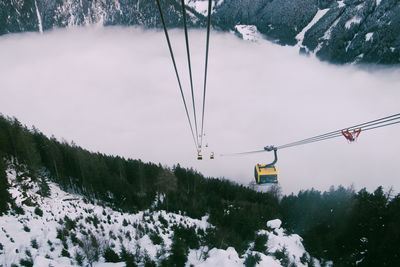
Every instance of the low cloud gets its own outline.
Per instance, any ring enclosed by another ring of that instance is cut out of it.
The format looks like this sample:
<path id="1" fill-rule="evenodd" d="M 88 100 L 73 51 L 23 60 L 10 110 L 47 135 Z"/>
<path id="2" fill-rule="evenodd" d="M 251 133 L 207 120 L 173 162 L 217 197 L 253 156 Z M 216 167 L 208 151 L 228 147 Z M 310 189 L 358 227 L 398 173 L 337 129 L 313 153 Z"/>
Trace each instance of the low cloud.
<path id="1" fill-rule="evenodd" d="M 280 145 L 399 112 L 400 94 L 400 68 L 362 68 L 354 66 L 336 66 L 321 62 L 311 57 L 299 56 L 296 48 L 276 46 L 266 41 L 255 43 L 242 41 L 230 34 L 212 32 L 211 37 L 205 123 L 206 140 L 209 145 L 202 162 L 196 161 L 195 148 L 186 119 L 176 79 L 163 32 L 136 28 L 102 27 L 55 30 L 42 35 L 34 33 L 14 34 L 0 37 L 0 110 L 4 115 L 15 116 L 24 124 L 34 125 L 46 134 L 65 139 L 93 151 L 150 161 L 170 166 L 178 163 L 186 167 L 193 167 L 207 176 L 215 176 L 246 184 L 253 180 L 254 163 L 272 161 L 272 152 L 238 157 L 219 157 L 219 154 L 261 149 L 267 145 Z M 301 189 L 315 188 L 325 190 L 334 185 L 354 186 L 358 189 L 365 187 L 372 191 L 379 185 L 400 189 L 399 125 L 362 133 L 357 143 L 350 145 L 342 138 L 277 151 L 281 185 L 284 193 L 296 192 Z M 202 84 L 204 71 L 205 31 L 191 30 L 190 37 L 197 115 L 201 113 Z M 187 100 L 191 104 L 183 31 L 173 29 L 170 34 Z M 211 151 L 215 152 L 216 160 L 206 160 Z"/>

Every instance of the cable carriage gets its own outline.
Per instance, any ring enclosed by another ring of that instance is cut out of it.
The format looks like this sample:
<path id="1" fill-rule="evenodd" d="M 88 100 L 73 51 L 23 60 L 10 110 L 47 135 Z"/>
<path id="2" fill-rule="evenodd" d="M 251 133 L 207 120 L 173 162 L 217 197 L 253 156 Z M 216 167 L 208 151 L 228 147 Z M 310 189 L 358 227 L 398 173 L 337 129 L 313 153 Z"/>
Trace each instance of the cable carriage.
<path id="1" fill-rule="evenodd" d="M 203 156 L 199 153 L 198 152 L 197 159 L 198 160 L 202 160 L 203 158 Z"/>
<path id="2" fill-rule="evenodd" d="M 357 129 L 354 129 L 352 133 L 348 130 L 350 129 L 344 130 L 341 131 L 342 134 L 350 143 L 356 141 L 358 137 L 361 132 L 361 128 Z"/>
<path id="3" fill-rule="evenodd" d="M 211 152 L 210 159 L 214 159 L 214 152 Z"/>
<path id="4" fill-rule="evenodd" d="M 255 180 L 258 185 L 273 184 L 279 183 L 278 182 L 279 178 L 279 174 L 277 169 L 275 165 L 277 161 L 277 148 L 273 147 L 265 147 L 264 149 L 267 151 L 274 151 L 274 161 L 268 164 L 256 164 L 254 172 L 255 176 Z"/>

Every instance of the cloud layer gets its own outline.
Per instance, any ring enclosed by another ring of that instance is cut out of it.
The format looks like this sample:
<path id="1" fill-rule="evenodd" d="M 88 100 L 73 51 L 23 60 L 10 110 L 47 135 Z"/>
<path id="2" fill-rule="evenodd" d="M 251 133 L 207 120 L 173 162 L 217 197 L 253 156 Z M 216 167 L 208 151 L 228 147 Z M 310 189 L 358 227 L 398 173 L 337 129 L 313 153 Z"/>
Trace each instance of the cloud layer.
<path id="1" fill-rule="evenodd" d="M 15 116 L 28 125 L 34 125 L 46 134 L 75 141 L 79 145 L 93 151 L 156 162 L 170 166 L 179 163 L 184 166 L 194 168 L 208 176 L 217 176 L 245 184 L 253 180 L 254 163 L 272 161 L 272 154 L 267 153 L 240 157 L 219 157 L 218 154 L 262 149 L 266 145 L 279 145 L 400 112 L 400 69 L 384 68 L 363 68 L 352 66 L 335 66 L 299 55 L 295 48 L 278 46 L 265 41 L 254 43 L 239 40 L 233 35 L 213 32 L 211 37 L 205 127 L 209 151 L 205 151 L 205 159 L 212 150 L 216 155 L 216 159 L 199 162 L 195 159 L 195 151 L 163 32 L 136 28 L 109 27 L 105 28 L 84 28 L 55 30 L 42 35 L 30 33 L 0 36 L 0 112 L 6 115 Z M 349 145 L 343 138 L 282 150 L 278 154 L 278 165 L 283 192 L 288 193 L 312 187 L 325 190 L 331 185 L 355 185 L 356 189 L 366 187 L 373 191 L 378 185 L 400 187 L 399 125 L 362 133 L 357 143 Z M 204 69 L 205 31 L 192 30 L 190 36 L 197 114 L 201 111 L 202 84 Z M 183 32 L 174 29 L 170 33 L 188 103 L 191 103 Z"/>

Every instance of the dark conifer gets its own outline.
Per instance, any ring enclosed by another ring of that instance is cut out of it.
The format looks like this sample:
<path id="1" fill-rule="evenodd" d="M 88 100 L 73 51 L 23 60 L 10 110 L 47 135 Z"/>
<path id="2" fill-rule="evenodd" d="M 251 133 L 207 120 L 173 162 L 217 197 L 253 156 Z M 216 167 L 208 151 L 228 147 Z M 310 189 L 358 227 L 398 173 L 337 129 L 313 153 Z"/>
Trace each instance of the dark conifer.
<path id="1" fill-rule="evenodd" d="M 0 215 L 4 214 L 8 209 L 9 204 L 11 200 L 11 197 L 8 191 L 9 186 L 6 173 L 6 165 L 3 156 L 0 151 Z"/>

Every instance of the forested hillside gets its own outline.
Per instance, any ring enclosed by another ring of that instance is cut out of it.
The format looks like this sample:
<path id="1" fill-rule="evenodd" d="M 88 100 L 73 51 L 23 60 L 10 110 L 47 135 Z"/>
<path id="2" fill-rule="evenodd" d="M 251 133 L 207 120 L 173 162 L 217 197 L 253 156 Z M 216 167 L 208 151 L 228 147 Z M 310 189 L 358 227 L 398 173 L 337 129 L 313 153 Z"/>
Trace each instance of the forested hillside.
<path id="1" fill-rule="evenodd" d="M 334 266 L 400 266 L 400 253 L 398 247 L 400 240 L 400 195 L 395 195 L 390 191 L 386 192 L 380 187 L 371 194 L 364 189 L 357 192 L 351 188 L 334 188 L 324 193 L 314 190 L 301 191 L 297 195 L 281 196 L 277 188 L 268 193 L 257 192 L 247 187 L 216 178 L 206 178 L 194 170 L 182 168 L 178 165 L 171 168 L 162 167 L 161 164 L 145 163 L 139 160 L 127 159 L 90 152 L 72 143 L 60 142 L 54 137 L 48 138 L 38 130 L 25 127 L 16 119 L 0 116 L 0 214 L 21 209 L 8 192 L 8 184 L 5 172 L 9 163 L 26 166 L 26 176 L 32 177 L 39 185 L 39 192 L 46 195 L 47 182 L 43 177 L 48 177 L 66 191 L 82 194 L 90 201 L 97 200 L 113 208 L 128 212 L 137 212 L 147 209 L 184 214 L 198 220 L 208 214 L 209 222 L 216 227 L 211 229 L 202 237 L 209 248 L 226 248 L 232 245 L 240 254 L 244 254 L 250 243 L 257 239 L 257 230 L 262 229 L 269 219 L 281 218 L 285 228 L 303 237 L 306 249 L 313 256 L 325 261 L 333 260 Z M 289 263 L 282 256 L 281 264 L 286 267 Z M 154 205 L 156 199 L 161 196 L 163 200 Z M 312 265 L 312 261 L 303 259 L 306 264 Z M 184 245 L 190 247 L 189 238 Z"/>
<path id="2" fill-rule="evenodd" d="M 213 0 L 213 8 L 212 23 L 215 29 L 227 31 L 235 31 L 236 26 L 251 25 L 270 40 L 283 45 L 298 45 L 302 52 L 316 54 L 320 59 L 335 63 L 358 63 L 400 64 L 400 18 L 399 14 L 400 6 L 399 1 L 391 0 L 253 0 Z M 129 0 L 35 0 L 28 1 L 20 0 L 0 0 L 0 35 L 10 33 L 32 31 L 42 32 L 56 28 L 89 25 L 94 24 L 107 26 L 116 25 L 140 25 L 147 28 L 162 27 L 155 1 Z M 202 27 L 206 26 L 207 0 L 185 0 L 187 7 L 189 27 Z M 182 28 L 184 23 L 179 0 L 161 0 L 168 27 Z"/>
<path id="3" fill-rule="evenodd" d="M 295 195 L 284 196 L 280 202 L 281 212 L 285 226 L 303 237 L 305 246 L 310 253 L 318 258 L 330 259 L 338 266 L 400 266 L 400 251 L 398 247 L 400 240 L 400 194 L 394 195 L 392 191 L 384 192 L 381 186 L 371 193 L 363 189 L 357 193 L 351 188 L 338 187 L 322 193 L 313 189 L 299 192 L 297 196 Z"/>
<path id="4" fill-rule="evenodd" d="M 164 194 L 164 201 L 156 208 L 172 212 L 181 212 L 193 218 L 199 219 L 206 214 L 210 216 L 209 221 L 218 227 L 210 237 L 209 242 L 215 247 L 221 247 L 234 246 L 238 251 L 242 251 L 247 247 L 247 243 L 253 236 L 255 230 L 262 228 L 267 220 L 279 218 L 279 204 L 278 197 L 271 193 L 260 193 L 228 181 L 212 178 L 205 179 L 202 175 L 193 170 L 182 169 L 179 165 L 169 169 L 164 168 L 160 165 L 129 159 L 104 155 L 99 153 L 91 153 L 73 144 L 61 143 L 54 138 L 48 138 L 36 129 L 30 130 L 24 127 L 15 119 L 10 120 L 0 117 L 0 150 L 4 158 L 13 159 L 27 166 L 31 176 L 40 178 L 40 173 L 45 169 L 53 181 L 59 184 L 64 190 L 81 193 L 90 199 L 99 199 L 116 208 L 131 212 L 147 209 L 153 204 L 157 194 Z"/>

